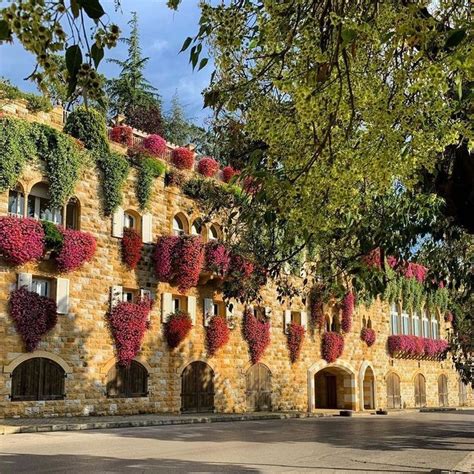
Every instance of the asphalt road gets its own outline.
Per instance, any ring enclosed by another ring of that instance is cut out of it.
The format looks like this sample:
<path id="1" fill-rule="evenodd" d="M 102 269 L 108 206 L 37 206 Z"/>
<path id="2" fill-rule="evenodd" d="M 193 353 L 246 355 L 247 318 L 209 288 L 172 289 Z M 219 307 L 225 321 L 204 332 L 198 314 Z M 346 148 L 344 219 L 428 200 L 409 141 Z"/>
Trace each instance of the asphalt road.
<path id="1" fill-rule="evenodd" d="M 341 417 L 243 422 L 69 432 L 56 432 L 0 436 L 0 473 L 58 473 L 171 472 L 355 472 L 435 472 L 452 469 L 466 463 L 466 456 L 474 451 L 474 410 L 445 413 L 425 413 L 345 418 Z"/>

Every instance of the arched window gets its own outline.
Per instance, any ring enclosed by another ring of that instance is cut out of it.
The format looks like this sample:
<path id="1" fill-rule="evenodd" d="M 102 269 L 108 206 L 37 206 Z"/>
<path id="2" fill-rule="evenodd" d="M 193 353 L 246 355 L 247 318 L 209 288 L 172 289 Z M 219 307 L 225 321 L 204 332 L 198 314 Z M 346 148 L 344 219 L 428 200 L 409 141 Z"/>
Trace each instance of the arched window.
<path id="1" fill-rule="evenodd" d="M 184 222 L 181 216 L 177 215 L 173 218 L 173 234 L 177 236 L 179 236 L 185 233 Z"/>
<path id="2" fill-rule="evenodd" d="M 49 221 L 58 224 L 63 224 L 63 212 L 62 208 L 51 207 L 49 188 L 47 184 L 43 183 L 38 183 L 33 186 L 27 200 L 27 213 L 28 217 Z"/>
<path id="3" fill-rule="evenodd" d="M 332 319 L 331 330 L 332 331 L 336 332 L 340 332 L 340 323 L 338 315 L 334 315 Z"/>
<path id="4" fill-rule="evenodd" d="M 401 318 L 402 324 L 402 333 L 403 335 L 407 335 L 411 334 L 410 327 L 410 318 L 408 313 L 406 310 L 402 310 Z"/>
<path id="5" fill-rule="evenodd" d="M 390 323 L 391 333 L 392 335 L 396 335 L 400 333 L 400 314 L 398 310 L 398 306 L 395 302 L 391 304 L 390 313 L 390 319 L 391 325 Z"/>
<path id="6" fill-rule="evenodd" d="M 419 313 L 415 311 L 413 314 L 413 334 L 416 336 L 421 336 L 421 332 L 420 319 Z"/>
<path id="7" fill-rule="evenodd" d="M 77 198 L 73 197 L 69 199 L 69 200 L 66 206 L 65 225 L 66 228 L 69 229 L 79 230 L 80 216 L 80 204 Z"/>
<path id="8" fill-rule="evenodd" d="M 64 398 L 64 385 L 65 373 L 62 367 L 50 359 L 46 358 L 36 357 L 27 360 L 23 362 L 14 369 L 12 375 L 12 393 L 11 397 L 12 401 L 28 401 L 51 400 L 58 400 Z"/>
<path id="9" fill-rule="evenodd" d="M 326 316 L 325 321 L 325 328 L 326 332 L 332 331 L 331 330 L 331 321 L 329 317 L 330 316 Z"/>
<path id="10" fill-rule="evenodd" d="M 125 398 L 144 397 L 148 396 L 148 374 L 146 369 L 143 365 L 136 361 L 132 361 L 129 366 L 124 366 L 117 364 L 110 369 L 107 376 L 107 398 Z"/>
<path id="11" fill-rule="evenodd" d="M 124 227 L 127 228 L 133 229 L 137 231 L 139 231 L 139 223 L 140 221 L 139 216 L 136 212 L 131 210 L 128 210 L 124 212 Z"/>
<path id="12" fill-rule="evenodd" d="M 372 329 L 372 322 L 370 318 L 370 316 L 367 322 L 367 327 L 368 329 Z"/>
<path id="13" fill-rule="evenodd" d="M 191 229 L 191 234 L 194 235 L 200 235 L 202 234 L 203 226 L 202 220 L 199 218 L 197 218 L 193 223 Z"/>
<path id="14" fill-rule="evenodd" d="M 439 331 L 439 322 L 436 314 L 431 314 L 431 337 L 434 339 L 439 339 L 440 336 Z"/>
<path id="15" fill-rule="evenodd" d="M 430 322 L 428 318 L 428 315 L 426 310 L 424 310 L 422 314 L 422 325 L 423 337 L 428 338 L 430 338 Z"/>
<path id="16" fill-rule="evenodd" d="M 209 232 L 209 240 L 218 240 L 218 239 L 220 235 L 220 230 L 216 224 L 212 224 L 210 227 Z"/>
<path id="17" fill-rule="evenodd" d="M 15 189 L 9 191 L 8 209 L 8 213 L 13 216 L 24 217 L 25 198 L 23 190 L 20 185 L 16 185 Z"/>

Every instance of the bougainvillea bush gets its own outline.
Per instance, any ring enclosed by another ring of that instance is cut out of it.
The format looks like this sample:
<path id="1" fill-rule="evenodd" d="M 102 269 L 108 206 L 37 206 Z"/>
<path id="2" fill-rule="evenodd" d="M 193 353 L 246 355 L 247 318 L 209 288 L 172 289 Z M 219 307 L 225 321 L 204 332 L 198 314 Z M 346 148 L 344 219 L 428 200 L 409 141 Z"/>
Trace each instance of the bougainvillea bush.
<path id="1" fill-rule="evenodd" d="M 261 286 L 265 284 L 266 280 L 266 274 L 264 270 L 255 266 L 253 262 L 238 254 L 231 254 L 230 262 L 226 277 L 224 281 L 223 291 L 225 298 L 235 298 L 243 303 L 249 301 L 254 301 L 258 296 Z"/>
<path id="2" fill-rule="evenodd" d="M 310 304 L 311 324 L 313 328 L 317 327 L 321 329 L 323 327 L 325 318 L 324 319 L 323 299 L 322 288 L 316 286 L 311 290 L 310 299 Z"/>
<path id="3" fill-rule="evenodd" d="M 212 240 L 205 244 L 204 249 L 205 256 L 204 263 L 204 269 L 222 276 L 226 274 L 229 268 L 230 262 L 230 253 L 224 244 L 214 240 Z"/>
<path id="4" fill-rule="evenodd" d="M 121 242 L 121 247 L 122 261 L 126 264 L 128 268 L 135 269 L 140 259 L 143 245 L 142 238 L 135 229 L 129 228 L 124 228 L 122 241 Z"/>
<path id="5" fill-rule="evenodd" d="M 181 240 L 179 236 L 163 236 L 159 238 L 154 251 L 155 274 L 158 280 L 162 282 L 171 282 L 173 278 L 175 269 L 173 263 L 174 260 L 179 248 Z"/>
<path id="6" fill-rule="evenodd" d="M 223 176 L 223 180 L 225 183 L 229 183 L 234 176 L 239 173 L 231 166 L 225 166 L 222 171 Z"/>
<path id="7" fill-rule="evenodd" d="M 90 234 L 76 230 L 59 228 L 63 236 L 63 242 L 62 247 L 56 258 L 58 271 L 63 272 L 70 272 L 79 268 L 85 263 L 91 260 L 95 253 L 96 247 L 96 239 Z"/>
<path id="8" fill-rule="evenodd" d="M 8 264 L 15 265 L 21 265 L 31 261 L 39 260 L 42 256 L 44 252 L 44 231 L 40 222 L 30 218 L 22 219 L 11 216 L 2 216 L 0 219 L 0 254 Z"/>
<path id="9" fill-rule="evenodd" d="M 254 364 L 258 363 L 261 359 L 266 349 L 270 343 L 270 321 L 262 321 L 258 319 L 250 309 L 245 309 L 243 317 L 243 335 L 248 344 L 251 361 Z"/>
<path id="10" fill-rule="evenodd" d="M 300 355 L 304 338 L 305 333 L 305 329 L 302 325 L 292 322 L 288 325 L 287 332 L 287 344 L 290 356 L 291 363 L 295 363 L 298 359 Z"/>
<path id="11" fill-rule="evenodd" d="M 189 314 L 183 311 L 178 311 L 169 315 L 167 322 L 163 325 L 164 335 L 168 345 L 172 349 L 178 347 L 181 342 L 186 338 L 190 331 L 192 327 L 192 321 Z"/>
<path id="12" fill-rule="evenodd" d="M 162 156 L 167 150 L 166 141 L 160 136 L 155 134 L 151 134 L 146 137 L 143 141 L 142 146 L 150 153 L 155 156 Z"/>
<path id="13" fill-rule="evenodd" d="M 366 343 L 368 347 L 370 347 L 375 343 L 376 339 L 376 335 L 375 331 L 371 328 L 363 328 L 361 332 L 361 340 L 365 342 Z"/>
<path id="14" fill-rule="evenodd" d="M 230 330 L 228 326 L 226 318 L 219 316 L 213 316 L 210 320 L 206 329 L 206 341 L 207 351 L 209 356 L 214 356 L 218 349 L 219 349 L 228 343 L 230 335 Z"/>
<path id="15" fill-rule="evenodd" d="M 171 161 L 174 166 L 179 169 L 183 169 L 190 170 L 194 167 L 194 153 L 189 149 L 182 147 L 180 147 L 173 150 L 171 156 Z"/>
<path id="16" fill-rule="evenodd" d="M 342 331 L 346 333 L 350 332 L 352 325 L 352 319 L 354 308 L 355 300 L 353 292 L 348 292 L 344 297 L 342 303 L 342 310 L 341 327 Z"/>
<path id="17" fill-rule="evenodd" d="M 114 126 L 110 132 L 110 139 L 115 142 L 119 143 L 127 147 L 131 147 L 133 143 L 133 132 L 131 127 L 124 125 L 120 125 L 118 126 Z"/>
<path id="18" fill-rule="evenodd" d="M 411 335 L 393 335 L 388 337 L 388 347 L 389 353 L 393 356 L 400 354 L 414 357 L 418 356 L 435 357 L 444 357 L 449 347 L 447 340 L 423 338 Z"/>
<path id="19" fill-rule="evenodd" d="M 118 302 L 112 309 L 108 315 L 108 321 L 111 333 L 115 343 L 117 358 L 121 365 L 128 366 L 138 353 L 140 349 L 145 333 L 149 326 L 148 319 L 152 303 L 150 299 L 144 298 L 137 303 L 127 302 Z"/>
<path id="20" fill-rule="evenodd" d="M 325 332 L 322 337 L 322 343 L 321 347 L 323 359 L 330 363 L 331 363 L 338 359 L 342 355 L 344 348 L 344 340 L 343 336 L 339 333 L 335 332 Z"/>
<path id="21" fill-rule="evenodd" d="M 50 298 L 41 296 L 34 292 L 30 291 L 24 287 L 11 292 L 9 303 L 9 314 L 14 323 L 16 330 L 22 337 L 26 351 L 31 352 L 37 349 L 39 343 L 44 335 L 54 328 L 57 322 L 57 309 L 55 301 Z"/>
<path id="22" fill-rule="evenodd" d="M 210 157 L 202 157 L 198 163 L 198 172 L 202 175 L 206 177 L 212 177 L 216 174 L 219 169 L 219 163 L 214 159 Z"/>

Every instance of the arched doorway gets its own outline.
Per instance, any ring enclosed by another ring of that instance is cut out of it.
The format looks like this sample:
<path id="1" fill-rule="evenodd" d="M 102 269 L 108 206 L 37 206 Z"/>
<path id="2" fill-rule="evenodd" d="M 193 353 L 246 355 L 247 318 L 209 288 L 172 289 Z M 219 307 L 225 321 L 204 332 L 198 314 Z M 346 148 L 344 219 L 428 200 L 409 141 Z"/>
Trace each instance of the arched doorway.
<path id="1" fill-rule="evenodd" d="M 340 409 L 356 409 L 355 404 L 355 382 L 353 374 L 344 368 L 336 366 L 330 366 L 319 371 L 314 375 L 315 397 L 315 408 Z"/>
<path id="2" fill-rule="evenodd" d="M 191 363 L 183 370 L 182 377 L 181 402 L 181 410 L 184 412 L 209 412 L 214 410 L 214 372 L 209 365 L 202 361 L 196 361 Z"/>
<path id="3" fill-rule="evenodd" d="M 401 409 L 400 383 L 400 379 L 396 373 L 390 373 L 387 377 L 387 408 L 392 409 Z"/>
<path id="4" fill-rule="evenodd" d="M 272 407 L 271 394 L 271 372 L 267 366 L 261 363 L 257 363 L 248 369 L 246 376 L 246 387 L 247 411 L 270 411 Z"/>
<path id="5" fill-rule="evenodd" d="M 414 379 L 415 399 L 415 407 L 426 407 L 426 382 L 425 377 L 421 374 L 417 374 Z"/>
<path id="6" fill-rule="evenodd" d="M 365 370 L 362 385 L 362 405 L 363 409 L 375 409 L 375 377 L 372 369 L 369 365 Z"/>
<path id="7" fill-rule="evenodd" d="M 448 380 L 446 375 L 443 374 L 439 376 L 438 381 L 438 389 L 439 405 L 443 407 L 449 406 L 448 405 Z"/>

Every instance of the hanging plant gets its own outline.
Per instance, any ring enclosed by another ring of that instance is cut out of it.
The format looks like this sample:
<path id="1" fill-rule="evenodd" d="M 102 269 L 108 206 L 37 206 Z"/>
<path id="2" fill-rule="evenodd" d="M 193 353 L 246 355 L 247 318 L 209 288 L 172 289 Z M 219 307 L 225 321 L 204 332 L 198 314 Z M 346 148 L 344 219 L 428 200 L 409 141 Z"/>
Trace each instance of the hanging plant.
<path id="1" fill-rule="evenodd" d="M 160 136 L 155 134 L 151 134 L 146 137 L 143 141 L 142 146 L 150 153 L 155 156 L 160 157 L 166 153 L 167 149 L 166 141 Z"/>
<path id="2" fill-rule="evenodd" d="M 229 268 L 230 262 L 230 253 L 224 244 L 214 240 L 207 242 L 204 246 L 205 257 L 204 270 L 215 273 L 219 275 L 224 276 L 227 272 Z"/>
<path id="3" fill-rule="evenodd" d="M 138 177 L 136 185 L 136 191 L 141 210 L 147 208 L 151 197 L 152 187 L 154 180 L 162 175 L 165 171 L 166 167 L 162 162 L 154 158 L 146 156 L 139 156 L 138 167 Z"/>
<path id="4" fill-rule="evenodd" d="M 28 262 L 39 260 L 42 256 L 44 252 L 44 239 L 45 235 L 41 223 L 36 220 L 30 218 L 22 219 L 11 216 L 2 216 L 0 219 L 0 254 L 9 265 L 22 265 Z"/>
<path id="5" fill-rule="evenodd" d="M 170 314 L 166 323 L 163 325 L 164 329 L 164 335 L 166 339 L 168 346 L 172 349 L 178 347 L 181 342 L 186 338 L 190 331 L 192 327 L 192 321 L 190 317 L 189 313 L 182 311 L 177 311 L 177 312 Z"/>
<path id="6" fill-rule="evenodd" d="M 447 341 L 439 339 L 432 339 L 409 335 L 393 335 L 388 337 L 388 349 L 391 356 L 396 356 L 398 353 L 406 356 L 425 356 L 430 357 L 441 356 L 445 356 L 449 346 Z"/>
<path id="7" fill-rule="evenodd" d="M 255 316 L 252 310 L 246 309 L 243 316 L 243 335 L 248 344 L 251 361 L 254 364 L 258 363 L 261 359 L 266 349 L 270 343 L 270 321 L 261 321 Z"/>
<path id="8" fill-rule="evenodd" d="M 344 348 L 344 340 L 343 336 L 339 333 L 335 332 L 325 332 L 322 337 L 322 355 L 323 359 L 330 363 L 334 362 L 336 360 L 342 355 Z"/>
<path id="9" fill-rule="evenodd" d="M 154 255 L 155 273 L 158 280 L 162 282 L 171 282 L 174 276 L 174 267 L 173 262 L 179 248 L 181 240 L 179 236 L 163 236 L 159 238 L 155 248 Z"/>
<path id="10" fill-rule="evenodd" d="M 41 296 L 34 292 L 29 291 L 24 287 L 13 291 L 10 295 L 9 306 L 9 314 L 14 323 L 16 330 L 22 338 L 27 352 L 32 352 L 37 349 L 39 343 L 44 335 L 54 328 L 57 322 L 57 309 L 55 301 L 50 298 Z"/>
<path id="11" fill-rule="evenodd" d="M 323 303 L 323 290 L 320 285 L 316 285 L 311 291 L 310 296 L 311 323 L 313 328 L 317 327 L 321 329 L 324 325 L 325 320 L 324 316 Z"/>
<path id="12" fill-rule="evenodd" d="M 223 291 L 225 298 L 235 298 L 242 302 L 254 301 L 258 298 L 260 289 L 266 282 L 266 273 L 261 267 L 255 267 L 254 263 L 242 256 L 237 254 L 232 254 L 228 271 L 224 282 Z"/>
<path id="13" fill-rule="evenodd" d="M 354 305 L 355 301 L 354 295 L 352 292 L 348 292 L 344 297 L 342 303 L 342 312 L 341 325 L 342 331 L 346 333 L 350 332 L 352 325 L 352 318 L 354 309 Z"/>
<path id="14" fill-rule="evenodd" d="M 206 177 L 212 177 L 218 172 L 219 168 L 219 163 L 214 159 L 210 157 L 204 157 L 199 160 L 198 165 L 198 172 L 202 175 Z"/>
<path id="15" fill-rule="evenodd" d="M 237 175 L 239 172 L 235 170 L 232 166 L 225 166 L 222 171 L 223 176 L 223 180 L 225 183 L 229 183 L 235 175 Z"/>
<path id="16" fill-rule="evenodd" d="M 181 244 L 179 250 L 179 256 L 175 263 L 176 267 L 176 271 L 175 280 L 180 292 L 184 293 L 192 287 L 198 286 L 199 276 L 202 270 L 204 261 L 204 252 L 202 240 L 200 236 L 193 235 L 191 236 L 183 235 L 181 238 Z"/>
<path id="17" fill-rule="evenodd" d="M 43 220 L 41 223 L 44 233 L 44 242 L 46 251 L 50 251 L 53 253 L 57 253 L 61 250 L 63 243 L 64 238 L 58 226 L 52 222 Z"/>
<path id="18" fill-rule="evenodd" d="M 133 144 L 133 131 L 131 127 L 124 125 L 117 125 L 119 126 L 114 126 L 110 132 L 110 139 L 113 141 L 123 145 L 130 148 Z"/>
<path id="19" fill-rule="evenodd" d="M 56 257 L 56 261 L 59 272 L 70 272 L 78 269 L 85 263 L 90 261 L 94 256 L 97 244 L 95 238 L 90 234 L 76 230 L 60 228 L 60 231 L 63 236 L 63 241 L 61 249 Z"/>
<path id="20" fill-rule="evenodd" d="M 219 316 L 213 316 L 210 320 L 208 325 L 206 329 L 206 344 L 209 357 L 211 357 L 215 355 L 218 349 L 219 349 L 229 342 L 230 334 L 230 330 L 228 326 L 226 318 Z"/>
<path id="21" fill-rule="evenodd" d="M 363 328 L 361 331 L 361 340 L 365 342 L 366 343 L 368 347 L 370 347 L 375 343 L 376 339 L 376 335 L 375 331 L 371 328 Z"/>
<path id="22" fill-rule="evenodd" d="M 152 304 L 151 299 L 145 298 L 137 303 L 125 302 L 120 302 L 116 304 L 108 314 L 108 321 L 112 336 L 114 340 L 119 364 L 126 366 L 130 365 L 131 361 L 135 358 L 139 351 L 146 331 L 149 327 L 148 318 Z"/>
<path id="23" fill-rule="evenodd" d="M 124 228 L 123 235 L 121 242 L 121 247 L 122 261 L 126 264 L 129 269 L 135 269 L 140 259 L 143 246 L 142 238 L 135 229 L 131 228 Z"/>
<path id="24" fill-rule="evenodd" d="M 194 165 L 194 153 L 187 148 L 179 147 L 172 150 L 171 157 L 171 161 L 174 166 L 179 169 L 187 170 L 191 170 Z"/>
<path id="25" fill-rule="evenodd" d="M 292 322 L 288 325 L 287 340 L 287 346 L 289 351 L 290 357 L 290 361 L 294 364 L 298 359 L 301 353 L 302 345 L 304 340 L 305 330 L 304 326 L 301 325 L 294 322 Z"/>

